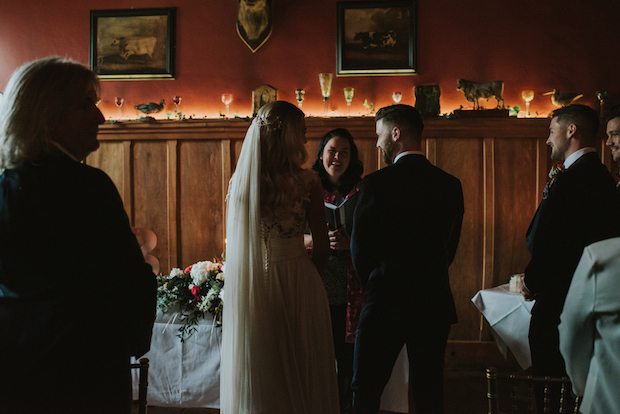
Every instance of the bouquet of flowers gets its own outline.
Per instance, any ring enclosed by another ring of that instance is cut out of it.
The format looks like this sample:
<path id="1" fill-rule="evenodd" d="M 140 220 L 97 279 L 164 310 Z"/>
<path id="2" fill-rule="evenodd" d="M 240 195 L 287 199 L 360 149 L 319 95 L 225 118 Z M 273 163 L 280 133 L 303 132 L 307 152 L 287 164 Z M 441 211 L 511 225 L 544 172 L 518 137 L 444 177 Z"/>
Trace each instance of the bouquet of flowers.
<path id="1" fill-rule="evenodd" d="M 165 313 L 170 309 L 177 309 L 184 323 L 179 330 L 178 336 L 182 342 L 196 331 L 199 320 L 208 313 L 213 315 L 213 324 L 220 327 L 222 322 L 225 260 L 214 258 L 213 261 L 202 261 L 189 266 L 184 270 L 173 268 L 169 275 L 161 275 L 157 277 L 158 288 L 157 297 L 157 308 Z"/>

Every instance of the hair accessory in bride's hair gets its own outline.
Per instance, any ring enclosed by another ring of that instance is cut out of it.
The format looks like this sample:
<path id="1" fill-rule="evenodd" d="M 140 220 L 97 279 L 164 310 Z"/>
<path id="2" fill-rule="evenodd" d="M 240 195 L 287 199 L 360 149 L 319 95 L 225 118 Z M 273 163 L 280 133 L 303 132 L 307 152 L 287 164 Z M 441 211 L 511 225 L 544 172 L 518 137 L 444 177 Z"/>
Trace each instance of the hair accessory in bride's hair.
<path id="1" fill-rule="evenodd" d="M 281 130 L 283 126 L 283 123 L 281 119 L 277 115 L 274 120 L 269 120 L 267 116 L 263 115 L 262 115 L 255 117 L 255 120 L 258 124 L 261 127 L 266 126 L 270 126 L 272 130 Z"/>

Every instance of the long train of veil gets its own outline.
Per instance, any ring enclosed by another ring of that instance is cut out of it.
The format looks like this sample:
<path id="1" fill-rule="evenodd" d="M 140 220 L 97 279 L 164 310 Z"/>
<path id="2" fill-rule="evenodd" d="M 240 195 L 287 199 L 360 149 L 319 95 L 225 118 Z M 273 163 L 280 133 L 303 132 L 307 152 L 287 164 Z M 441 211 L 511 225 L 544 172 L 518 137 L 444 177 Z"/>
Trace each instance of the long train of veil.
<path id="1" fill-rule="evenodd" d="M 252 395 L 252 378 L 258 374 L 250 372 L 253 366 L 250 362 L 253 357 L 250 345 L 256 338 L 256 326 L 252 323 L 254 306 L 257 299 L 253 287 L 256 278 L 263 274 L 263 263 L 261 239 L 260 195 L 261 154 L 259 121 L 257 117 L 247 131 L 235 172 L 230 181 L 228 197 L 226 261 L 226 284 L 224 294 L 224 304 L 221 361 L 220 396 L 221 414 L 235 414 L 256 412 L 256 405 L 259 405 L 258 395 Z"/>

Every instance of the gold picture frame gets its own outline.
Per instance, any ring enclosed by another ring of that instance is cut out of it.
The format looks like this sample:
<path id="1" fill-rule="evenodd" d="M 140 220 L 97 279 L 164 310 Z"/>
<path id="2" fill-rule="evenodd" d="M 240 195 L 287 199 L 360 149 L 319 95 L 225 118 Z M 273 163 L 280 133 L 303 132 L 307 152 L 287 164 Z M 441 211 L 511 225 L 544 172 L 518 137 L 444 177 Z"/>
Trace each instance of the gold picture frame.
<path id="1" fill-rule="evenodd" d="M 103 80 L 135 80 L 174 79 L 175 31 L 176 8 L 153 8 L 149 9 L 98 10 L 90 11 L 90 67 Z"/>
<path id="2" fill-rule="evenodd" d="M 372 75 L 417 75 L 417 0 L 405 0 L 407 1 L 337 2 L 337 75 L 341 76 Z"/>

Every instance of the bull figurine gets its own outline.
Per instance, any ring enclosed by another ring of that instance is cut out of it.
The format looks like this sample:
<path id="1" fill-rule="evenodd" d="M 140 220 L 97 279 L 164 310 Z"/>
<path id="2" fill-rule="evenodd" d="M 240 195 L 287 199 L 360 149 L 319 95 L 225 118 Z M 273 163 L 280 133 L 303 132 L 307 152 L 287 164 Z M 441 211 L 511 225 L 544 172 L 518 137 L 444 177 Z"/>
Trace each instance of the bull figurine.
<path id="1" fill-rule="evenodd" d="M 480 109 L 479 103 L 479 99 L 482 98 L 489 100 L 493 96 L 497 101 L 496 109 L 500 107 L 500 100 L 502 109 L 505 108 L 503 96 L 504 82 L 502 81 L 494 81 L 486 83 L 479 83 L 462 79 L 457 80 L 457 90 L 462 91 L 467 101 L 473 102 L 474 110 Z"/>

